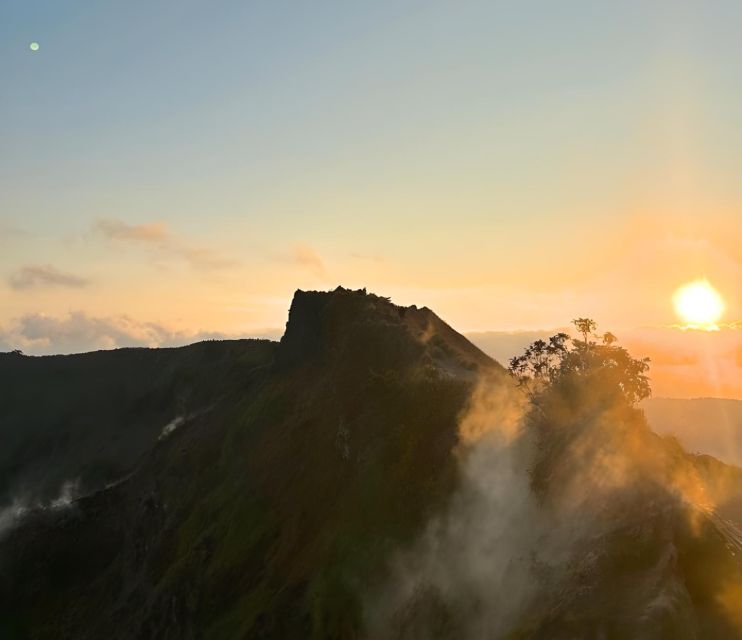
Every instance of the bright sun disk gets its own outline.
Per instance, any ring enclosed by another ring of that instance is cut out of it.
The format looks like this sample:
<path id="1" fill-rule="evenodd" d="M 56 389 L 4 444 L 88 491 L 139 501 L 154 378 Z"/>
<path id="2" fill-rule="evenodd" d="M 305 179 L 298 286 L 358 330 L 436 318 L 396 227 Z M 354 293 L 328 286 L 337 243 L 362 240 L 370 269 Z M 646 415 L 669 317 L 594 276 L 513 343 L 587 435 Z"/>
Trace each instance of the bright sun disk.
<path id="1" fill-rule="evenodd" d="M 675 293 L 673 298 L 675 310 L 684 323 L 686 327 L 709 330 L 718 329 L 717 324 L 725 309 L 725 303 L 719 292 L 707 281 L 702 279 L 681 286 Z"/>

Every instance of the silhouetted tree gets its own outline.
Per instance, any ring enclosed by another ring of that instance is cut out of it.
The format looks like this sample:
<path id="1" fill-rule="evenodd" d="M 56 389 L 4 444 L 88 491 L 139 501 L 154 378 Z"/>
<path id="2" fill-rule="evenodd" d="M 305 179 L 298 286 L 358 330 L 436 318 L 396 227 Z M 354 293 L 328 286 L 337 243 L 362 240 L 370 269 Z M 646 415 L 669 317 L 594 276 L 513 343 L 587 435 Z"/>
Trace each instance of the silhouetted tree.
<path id="1" fill-rule="evenodd" d="M 610 332 L 605 332 L 607 333 L 604 333 L 602 338 L 603 344 L 609 346 L 615 343 L 618 339 L 615 335 Z"/>
<path id="2" fill-rule="evenodd" d="M 509 370 L 520 386 L 530 395 L 536 393 L 540 387 L 554 379 L 568 350 L 568 344 L 571 339 L 567 333 L 559 333 L 551 337 L 548 341 L 538 340 L 531 344 L 526 350 L 523 355 L 514 357 L 510 360 Z"/>
<path id="3" fill-rule="evenodd" d="M 573 323 L 582 336 L 582 340 L 574 340 L 564 333 L 555 334 L 548 341 L 538 340 L 531 344 L 522 355 L 511 359 L 509 370 L 519 386 L 525 390 L 537 406 L 541 395 L 558 387 L 564 390 L 571 389 L 574 394 L 585 389 L 595 395 L 617 391 L 631 406 L 652 395 L 648 376 L 649 358 L 635 359 L 622 347 L 616 345 L 617 338 L 611 333 L 604 334 L 602 345 L 588 339 L 598 327 L 593 319 L 579 317 Z"/>
<path id="4" fill-rule="evenodd" d="M 595 321 L 589 318 L 579 318 L 572 321 L 572 324 L 576 327 L 578 331 L 583 337 L 583 341 L 587 346 L 589 336 L 592 335 L 597 328 L 597 325 Z"/>

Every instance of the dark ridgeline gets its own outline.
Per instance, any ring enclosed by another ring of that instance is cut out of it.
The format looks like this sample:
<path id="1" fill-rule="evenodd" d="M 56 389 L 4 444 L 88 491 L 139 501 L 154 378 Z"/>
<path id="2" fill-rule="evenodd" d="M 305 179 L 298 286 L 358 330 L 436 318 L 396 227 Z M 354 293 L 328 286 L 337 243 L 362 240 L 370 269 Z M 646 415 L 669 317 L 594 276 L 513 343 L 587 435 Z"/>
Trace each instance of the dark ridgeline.
<path id="1" fill-rule="evenodd" d="M 516 393 L 507 372 L 426 308 L 400 307 L 379 296 L 340 288 L 332 292 L 296 292 L 281 343 L 262 341 L 213 341 L 176 349 L 131 349 L 44 358 L 0 354 L 0 436 L 0 492 L 5 504 L 19 500 L 48 506 L 29 510 L 0 536 L 0 638 L 367 638 L 366 596 L 389 579 L 388 562 L 396 551 L 411 546 L 434 516 L 444 512 L 461 481 L 458 426 L 478 380 L 503 393 Z M 738 584 L 740 567 L 730 557 L 725 521 L 704 520 L 695 532 L 680 524 L 651 492 L 633 495 L 629 511 L 624 503 L 614 531 L 578 554 L 598 558 L 589 574 L 572 573 L 558 596 L 539 602 L 509 638 L 575 638 L 628 637 L 624 630 L 640 628 L 645 637 L 662 638 L 681 621 L 690 620 L 687 637 L 736 637 L 720 605 L 720 582 Z M 742 489 L 739 473 L 708 458 L 698 461 L 648 431 L 638 412 L 627 413 L 623 433 L 681 465 L 692 465 L 712 490 L 720 477 Z M 661 593 L 668 575 L 686 584 L 688 605 L 679 615 L 669 608 L 662 626 L 644 627 L 630 606 L 636 593 Z M 549 487 L 550 476 L 570 483 L 580 462 L 559 443 L 580 436 L 567 429 L 540 452 L 539 481 L 558 501 L 559 487 Z M 437 610 L 422 609 L 429 638 L 461 638 L 454 626 L 437 622 Z M 403 601 L 400 624 L 391 637 L 420 638 L 404 615 L 421 615 Z M 49 506 L 70 480 L 80 497 L 67 507 Z M 661 559 L 670 573 L 653 583 Z M 608 424 L 603 424 L 609 446 L 618 446 Z"/>

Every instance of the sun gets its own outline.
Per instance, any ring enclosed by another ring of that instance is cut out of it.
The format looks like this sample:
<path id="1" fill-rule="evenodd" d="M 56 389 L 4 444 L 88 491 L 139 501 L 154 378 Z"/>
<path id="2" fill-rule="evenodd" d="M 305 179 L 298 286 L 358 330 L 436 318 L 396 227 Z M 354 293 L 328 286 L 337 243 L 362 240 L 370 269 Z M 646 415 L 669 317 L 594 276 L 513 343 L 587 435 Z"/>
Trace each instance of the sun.
<path id="1" fill-rule="evenodd" d="M 725 303 L 720 293 L 705 279 L 700 279 L 681 286 L 674 294 L 673 299 L 675 311 L 683 322 L 685 327 L 712 331 L 718 329 L 717 323 L 721 318 L 725 310 Z"/>

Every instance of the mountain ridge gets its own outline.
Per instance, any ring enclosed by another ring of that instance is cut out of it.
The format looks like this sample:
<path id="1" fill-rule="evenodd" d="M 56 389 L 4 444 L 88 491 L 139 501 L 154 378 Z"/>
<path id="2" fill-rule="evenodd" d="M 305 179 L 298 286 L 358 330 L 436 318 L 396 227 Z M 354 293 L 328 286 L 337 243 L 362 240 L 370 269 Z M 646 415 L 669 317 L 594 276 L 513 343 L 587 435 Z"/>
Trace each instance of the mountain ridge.
<path id="1" fill-rule="evenodd" d="M 458 416 L 468 400 L 473 364 L 505 376 L 500 367 L 477 350 L 449 344 L 436 333 L 454 331 L 441 322 L 427 328 L 433 312 L 407 312 L 378 297 L 342 290 L 333 293 L 296 294 L 284 343 L 232 343 L 234 366 L 199 371 L 194 383 L 189 368 L 179 369 L 163 384 L 159 430 L 150 430 L 152 446 L 141 454 L 128 478 L 72 503 L 68 509 L 34 509 L 0 540 L 0 601 L 7 605 L 1 616 L 38 637 L 129 637 L 135 635 L 181 638 L 205 628 L 213 638 L 270 633 L 275 637 L 305 637 L 308 627 L 333 636 L 360 624 L 360 607 L 352 576 L 377 571 L 377 560 L 392 542 L 413 534 L 455 483 Z M 311 335 L 317 316 L 302 310 L 306 299 L 316 306 L 323 323 L 340 320 L 342 329 L 308 352 L 291 344 L 292 334 Z M 174 406 L 183 390 L 182 379 L 198 388 L 190 403 L 194 413 L 163 440 L 156 439 L 165 422 L 180 414 Z M 224 356 L 219 342 L 207 342 L 167 354 L 195 353 L 221 364 Z M 468 375 L 457 376 L 438 367 L 440 362 L 456 361 Z M 104 359 L 147 353 L 128 351 L 97 356 Z M 420 341 L 423 325 L 430 336 Z M 243 577 L 234 582 L 238 566 Z M 115 385 L 106 391 L 116 398 Z M 352 549 L 366 549 L 360 557 Z"/>
<path id="2" fill-rule="evenodd" d="M 71 448 L 82 456 L 64 478 L 97 456 L 97 445 L 81 446 L 99 424 L 102 436 L 125 435 L 137 424 L 148 440 L 134 455 L 82 487 L 83 497 L 31 506 L 0 538 L 0 633 L 16 638 L 463 638 L 459 619 L 468 608 L 452 611 L 444 599 L 460 595 L 423 589 L 395 602 L 384 633 L 374 635 L 372 593 L 392 593 L 410 577 L 393 581 L 405 551 L 427 544 L 443 522 L 452 522 L 450 557 L 466 543 L 490 553 L 502 542 L 517 545 L 504 558 L 507 575 L 543 543 L 536 534 L 545 523 L 557 523 L 560 537 L 550 542 L 573 560 L 552 568 L 526 560 L 520 580 L 538 595 L 513 614 L 508 638 L 575 638 L 643 631 L 647 637 L 663 638 L 662 629 L 681 629 L 689 639 L 694 624 L 720 638 L 736 637 L 725 611 L 737 592 L 719 592 L 718 580 L 734 581 L 740 570 L 732 554 L 737 534 L 735 494 L 742 480 L 710 457 L 689 457 L 676 442 L 651 434 L 639 410 L 588 412 L 573 425 L 567 421 L 541 451 L 522 430 L 499 433 L 491 445 L 485 430 L 516 420 L 515 385 L 504 369 L 426 308 L 402 307 L 367 292 L 338 289 L 332 292 L 296 292 L 282 342 L 206 342 L 164 352 L 129 350 L 55 360 L 7 358 L 2 385 L 23 384 L 7 362 L 55 366 L 18 398 L 0 402 L 0 425 L 11 416 L 37 419 L 39 436 L 20 447 L 28 464 L 58 464 L 63 446 L 55 445 L 52 459 L 43 445 L 50 434 L 84 433 Z M 63 414 L 35 413 L 34 398 L 48 395 L 61 376 L 56 363 L 103 362 L 78 378 L 61 369 L 71 388 L 98 383 L 70 397 Z M 675 594 L 665 613 L 636 602 L 633 580 L 640 580 L 649 599 Z M 592 518 L 600 525 L 574 539 L 569 520 L 600 504 Z M 455 517 L 491 492 L 503 494 L 474 519 Z M 595 487 L 580 503 L 570 497 L 573 488 L 583 486 L 582 473 Z M 604 470 L 627 468 L 644 475 L 619 481 Z M 542 499 L 533 494 L 534 469 L 546 480 Z M 487 556 L 471 568 L 477 581 L 489 564 Z M 502 521 L 516 527 L 517 535 L 497 536 Z M 704 514 L 695 505 L 708 503 L 725 509 Z M 0 458 L 1 478 L 13 476 Z M 484 539 L 470 539 L 468 531 L 483 531 Z M 648 617 L 634 620 L 638 605 Z M 461 598 L 472 584 L 466 574 Z"/>

